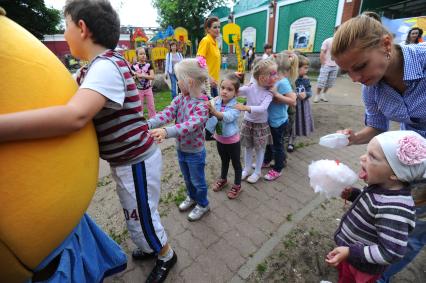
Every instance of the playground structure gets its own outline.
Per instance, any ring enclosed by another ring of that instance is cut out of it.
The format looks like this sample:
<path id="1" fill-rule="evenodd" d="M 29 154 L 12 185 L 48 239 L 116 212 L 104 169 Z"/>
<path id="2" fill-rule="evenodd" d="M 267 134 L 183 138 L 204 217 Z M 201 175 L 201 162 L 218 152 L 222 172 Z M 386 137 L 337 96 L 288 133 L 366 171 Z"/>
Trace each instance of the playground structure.
<path id="1" fill-rule="evenodd" d="M 178 27 L 174 29 L 169 25 L 164 32 L 160 31 L 152 38 L 149 40 L 143 31 L 139 28 L 136 29 L 134 34 L 131 39 L 131 43 L 132 49 L 126 50 L 123 51 L 123 55 L 128 62 L 133 63 L 137 61 L 136 49 L 140 47 L 144 47 L 148 48 L 149 56 L 150 60 L 152 61 L 155 72 L 160 72 L 164 71 L 164 62 L 169 51 L 169 46 L 171 42 L 176 42 L 178 51 L 184 54 L 191 50 L 191 41 L 188 40 L 188 31 L 182 27 Z"/>
<path id="2" fill-rule="evenodd" d="M 229 46 L 235 46 L 235 51 L 237 59 L 237 71 L 241 73 L 244 73 L 245 69 L 244 65 L 245 65 L 242 58 L 240 44 L 239 44 L 241 37 L 241 31 L 240 26 L 234 23 L 227 23 L 223 28 L 223 39 L 228 45 Z"/>

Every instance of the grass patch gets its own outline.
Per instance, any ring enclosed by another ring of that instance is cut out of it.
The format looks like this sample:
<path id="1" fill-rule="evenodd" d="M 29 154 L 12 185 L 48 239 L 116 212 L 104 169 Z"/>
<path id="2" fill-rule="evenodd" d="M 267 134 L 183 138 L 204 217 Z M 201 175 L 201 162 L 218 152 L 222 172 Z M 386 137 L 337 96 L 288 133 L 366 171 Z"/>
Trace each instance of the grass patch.
<path id="1" fill-rule="evenodd" d="M 297 246 L 296 245 L 296 243 L 292 240 L 294 239 L 285 239 L 287 240 L 283 241 L 283 243 L 285 247 L 285 248 L 289 248 Z"/>
<path id="2" fill-rule="evenodd" d="M 111 230 L 109 231 L 109 235 L 116 243 L 120 245 L 127 237 L 128 235 L 128 230 L 126 229 L 120 233 L 117 233 Z"/>
<path id="3" fill-rule="evenodd" d="M 155 108 L 156 111 L 162 111 L 165 107 L 169 105 L 172 99 L 171 98 L 171 92 L 169 91 L 163 91 L 159 92 L 155 92 L 154 94 Z"/>
<path id="4" fill-rule="evenodd" d="M 174 196 L 173 200 L 174 202 L 177 206 L 186 199 L 187 194 L 186 192 L 186 188 L 183 186 L 179 187 L 179 188 Z"/>
<path id="5" fill-rule="evenodd" d="M 105 186 L 113 182 L 112 181 L 110 178 L 110 176 L 106 176 L 98 180 L 97 185 L 97 187 L 100 187 Z"/>
<path id="6" fill-rule="evenodd" d="M 295 147 L 296 149 L 300 149 L 305 147 L 309 147 L 308 146 L 316 144 L 315 142 L 300 142 L 296 144 Z"/>
<path id="7" fill-rule="evenodd" d="M 267 264 L 265 261 L 264 263 L 258 264 L 256 268 L 257 272 L 261 275 L 262 275 L 266 272 L 267 268 Z"/>
<path id="8" fill-rule="evenodd" d="M 184 186 L 180 186 L 176 191 L 170 192 L 161 197 L 160 198 L 159 202 L 168 205 L 166 204 L 174 203 L 178 206 L 179 204 L 185 200 L 187 193 L 186 195 L 186 190 Z"/>

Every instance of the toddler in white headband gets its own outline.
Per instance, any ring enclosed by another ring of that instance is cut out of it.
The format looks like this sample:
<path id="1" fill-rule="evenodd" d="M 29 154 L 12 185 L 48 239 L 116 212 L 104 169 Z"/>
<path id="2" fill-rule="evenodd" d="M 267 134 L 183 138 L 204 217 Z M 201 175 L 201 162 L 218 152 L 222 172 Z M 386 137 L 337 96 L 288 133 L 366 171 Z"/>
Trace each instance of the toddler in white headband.
<path id="1" fill-rule="evenodd" d="M 354 202 L 342 218 L 334 237 L 337 247 L 327 255 L 326 262 L 339 269 L 339 282 L 375 282 L 387 266 L 401 259 L 406 251 L 408 235 L 415 225 L 415 212 L 414 203 L 408 183 L 424 179 L 426 171 L 426 140 L 418 134 L 412 131 L 390 131 L 378 135 L 369 142 L 366 153 L 360 157 L 361 170 L 358 176 L 369 185 L 362 190 L 354 188 L 348 189 L 344 198 Z M 362 280 L 358 277 L 362 275 Z"/>
<path id="2" fill-rule="evenodd" d="M 381 134 L 376 137 L 382 149 L 389 164 L 399 181 L 406 182 L 418 181 L 426 178 L 426 140 L 419 134 L 413 131 L 390 131 Z"/>

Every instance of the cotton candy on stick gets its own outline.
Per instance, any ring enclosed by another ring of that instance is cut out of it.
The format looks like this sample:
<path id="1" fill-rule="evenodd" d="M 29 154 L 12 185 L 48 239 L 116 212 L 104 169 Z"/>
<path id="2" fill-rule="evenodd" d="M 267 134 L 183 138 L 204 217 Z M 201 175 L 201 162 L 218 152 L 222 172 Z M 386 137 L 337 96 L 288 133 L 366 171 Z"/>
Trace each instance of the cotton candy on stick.
<path id="1" fill-rule="evenodd" d="M 310 180 L 310 184 L 316 193 L 320 193 L 325 195 L 328 198 L 336 197 L 340 195 L 344 188 L 352 185 L 357 182 L 358 178 L 357 174 L 354 171 L 344 164 L 336 160 L 320 160 L 314 161 L 309 165 L 308 173 Z"/>

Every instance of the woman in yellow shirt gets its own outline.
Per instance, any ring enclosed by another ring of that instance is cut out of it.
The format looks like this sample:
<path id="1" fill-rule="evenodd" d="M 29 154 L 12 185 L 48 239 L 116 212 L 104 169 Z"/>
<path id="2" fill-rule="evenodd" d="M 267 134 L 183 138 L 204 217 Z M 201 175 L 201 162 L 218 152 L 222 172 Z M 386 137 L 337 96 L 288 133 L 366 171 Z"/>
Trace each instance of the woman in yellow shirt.
<path id="1" fill-rule="evenodd" d="M 208 71 L 210 78 L 211 94 L 215 98 L 218 94 L 217 85 L 219 81 L 220 74 L 221 56 L 217 41 L 216 40 L 220 34 L 220 23 L 219 18 L 213 16 L 206 19 L 204 23 L 204 27 L 206 35 L 201 41 L 198 48 L 197 55 L 205 58 L 207 63 Z"/>

